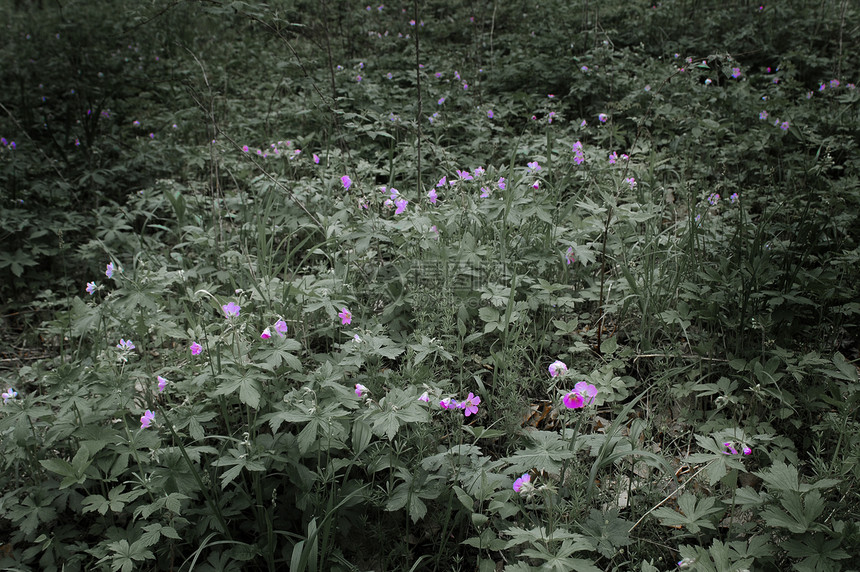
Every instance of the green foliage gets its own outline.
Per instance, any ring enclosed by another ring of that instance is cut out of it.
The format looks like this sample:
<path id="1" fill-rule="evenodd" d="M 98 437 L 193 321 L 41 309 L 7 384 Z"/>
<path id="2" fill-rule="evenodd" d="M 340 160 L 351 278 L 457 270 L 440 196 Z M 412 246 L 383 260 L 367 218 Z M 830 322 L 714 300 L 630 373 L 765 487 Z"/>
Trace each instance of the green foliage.
<path id="1" fill-rule="evenodd" d="M 298 1 L 177 3 L 161 0 L 122 7 L 76 0 L 62 4 L 15 2 L 0 9 L 6 28 L 0 59 L 0 292 L 3 402 L 0 412 L 0 566 L 18 570 L 669 570 L 836 570 L 847 569 L 860 542 L 858 357 L 860 280 L 859 96 L 850 67 L 860 13 L 850 2 L 709 5 L 683 1 L 520 4 L 429 0 L 402 7 Z M 581 408 L 568 408 L 578 383 L 588 387 Z"/>

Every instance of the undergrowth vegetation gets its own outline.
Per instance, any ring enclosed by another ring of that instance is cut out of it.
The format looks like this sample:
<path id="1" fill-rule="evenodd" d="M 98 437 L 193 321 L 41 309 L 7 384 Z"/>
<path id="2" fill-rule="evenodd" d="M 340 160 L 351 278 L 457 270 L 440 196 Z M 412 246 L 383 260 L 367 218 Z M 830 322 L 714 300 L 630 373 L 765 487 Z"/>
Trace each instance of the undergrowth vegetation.
<path id="1" fill-rule="evenodd" d="M 315 570 L 835 571 L 855 568 L 860 544 L 860 354 L 860 92 L 856 89 L 860 10 L 850 0 L 751 2 L 426 0 L 388 5 L 296 0 L 249 1 L 19 2 L 3 5 L 0 62 L 0 310 L 3 314 L 0 425 L 0 568 L 7 570 Z"/>

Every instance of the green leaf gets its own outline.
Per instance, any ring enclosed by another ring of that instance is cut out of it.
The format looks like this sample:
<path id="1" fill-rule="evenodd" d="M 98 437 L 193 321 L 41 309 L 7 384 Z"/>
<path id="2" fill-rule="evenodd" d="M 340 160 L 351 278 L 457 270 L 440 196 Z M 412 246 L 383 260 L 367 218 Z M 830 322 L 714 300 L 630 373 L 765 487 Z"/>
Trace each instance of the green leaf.
<path id="1" fill-rule="evenodd" d="M 714 521 L 716 516 L 724 511 L 723 507 L 715 505 L 717 501 L 714 497 L 707 497 L 699 500 L 694 494 L 684 492 L 678 500 L 679 512 L 666 507 L 661 507 L 651 513 L 656 517 L 666 526 L 685 526 L 692 534 L 697 534 L 702 528 L 715 529 Z"/>
<path id="2" fill-rule="evenodd" d="M 786 528 L 795 533 L 804 533 L 811 529 L 819 529 L 821 525 L 813 526 L 814 522 L 824 510 L 824 505 L 821 495 L 816 489 L 804 495 L 794 491 L 788 491 L 783 493 L 780 503 L 785 511 L 773 506 L 768 507 L 762 511 L 761 515 L 769 526 Z"/>
<path id="3" fill-rule="evenodd" d="M 570 449 L 570 443 L 564 440 L 555 432 L 533 430 L 527 431 L 526 435 L 532 443 L 528 448 L 518 451 L 513 455 L 505 459 L 510 465 L 513 472 L 524 472 L 534 469 L 556 474 L 560 473 L 561 461 L 574 458 L 574 453 Z"/>

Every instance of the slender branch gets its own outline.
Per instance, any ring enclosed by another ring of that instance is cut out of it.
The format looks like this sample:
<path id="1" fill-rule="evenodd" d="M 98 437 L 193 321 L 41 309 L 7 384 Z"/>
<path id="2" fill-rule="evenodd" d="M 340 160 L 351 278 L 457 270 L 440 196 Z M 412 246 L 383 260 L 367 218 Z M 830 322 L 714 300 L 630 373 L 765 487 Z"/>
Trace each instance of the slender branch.
<path id="1" fill-rule="evenodd" d="M 422 129 L 421 128 L 422 103 L 421 84 L 420 56 L 419 35 L 420 21 L 419 17 L 418 0 L 413 0 L 415 25 L 414 38 L 415 38 L 416 70 L 417 101 L 418 105 L 416 118 L 417 132 L 417 174 L 418 182 L 417 189 L 420 196 L 422 190 L 421 150 Z"/>

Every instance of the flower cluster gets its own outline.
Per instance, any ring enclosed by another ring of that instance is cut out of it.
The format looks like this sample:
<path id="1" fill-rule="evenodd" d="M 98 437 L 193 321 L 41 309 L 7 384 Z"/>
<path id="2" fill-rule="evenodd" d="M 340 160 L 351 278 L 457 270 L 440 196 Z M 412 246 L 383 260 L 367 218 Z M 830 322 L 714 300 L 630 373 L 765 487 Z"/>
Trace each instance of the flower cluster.
<path id="1" fill-rule="evenodd" d="M 518 493 L 525 493 L 529 491 L 533 487 L 530 483 L 531 477 L 527 472 L 520 477 L 515 480 L 513 486 L 513 490 Z"/>
<path id="2" fill-rule="evenodd" d="M 727 455 L 738 455 L 739 453 L 735 448 L 732 442 L 726 442 L 722 445 L 728 449 L 722 452 Z M 743 446 L 742 451 L 745 456 L 752 454 L 752 449 L 747 446 Z"/>
<path id="3" fill-rule="evenodd" d="M 280 319 L 274 324 L 275 332 L 280 336 L 278 337 L 284 338 L 288 330 L 287 324 L 284 320 Z M 267 339 L 271 338 L 271 331 L 270 327 L 266 327 L 260 335 L 261 339 Z"/>
<path id="4" fill-rule="evenodd" d="M 163 392 L 168 382 L 169 381 L 161 376 L 157 376 L 157 380 L 158 384 L 157 386 L 160 393 Z"/>
<path id="5" fill-rule="evenodd" d="M 450 410 L 460 409 L 464 411 L 464 415 L 468 417 L 478 412 L 478 406 L 481 402 L 481 398 L 470 392 L 465 400 L 461 402 L 459 402 L 450 397 L 440 400 L 439 404 L 443 409 Z M 429 401 L 429 396 L 425 393 L 418 399 L 424 401 Z"/>
<path id="6" fill-rule="evenodd" d="M 119 343 L 115 346 L 119 349 L 124 350 L 131 350 L 135 349 L 135 345 L 133 344 L 131 340 L 128 340 L 120 339 Z"/>
<path id="7" fill-rule="evenodd" d="M 583 149 L 582 143 L 580 141 L 576 141 L 573 145 L 572 150 L 575 154 L 574 159 L 574 164 L 580 165 L 585 161 L 585 155 Z"/>
<path id="8" fill-rule="evenodd" d="M 140 419 L 142 429 L 148 428 L 154 420 L 154 414 L 151 410 L 146 410 L 144 415 Z"/>
<path id="9" fill-rule="evenodd" d="M 597 393 L 597 387 L 584 381 L 576 384 L 573 390 L 567 393 L 563 398 L 564 405 L 569 409 L 578 409 L 593 403 Z"/>
<path id="10" fill-rule="evenodd" d="M 707 197 L 708 203 L 712 206 L 716 206 L 718 203 L 720 199 L 720 195 L 717 193 L 712 193 Z"/>

